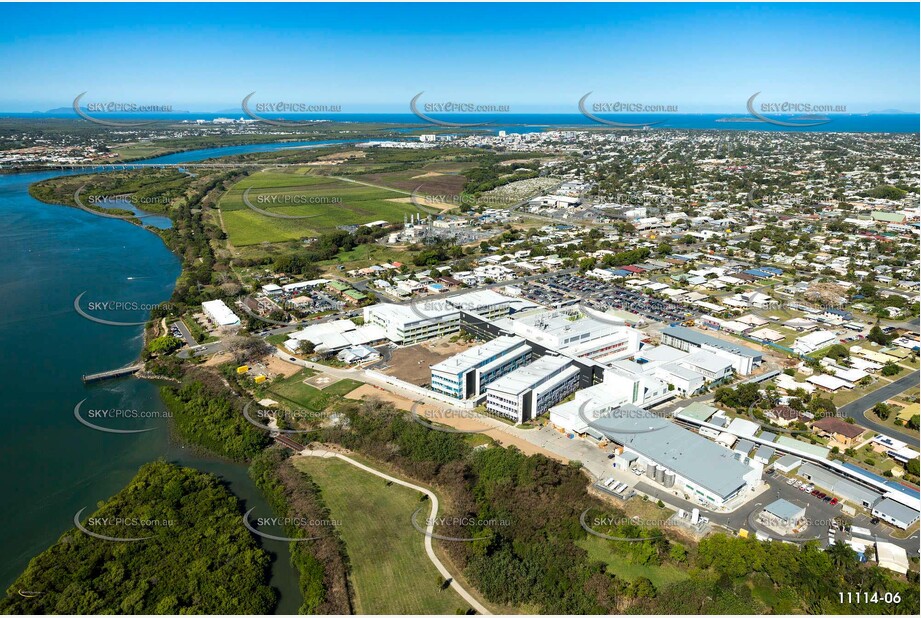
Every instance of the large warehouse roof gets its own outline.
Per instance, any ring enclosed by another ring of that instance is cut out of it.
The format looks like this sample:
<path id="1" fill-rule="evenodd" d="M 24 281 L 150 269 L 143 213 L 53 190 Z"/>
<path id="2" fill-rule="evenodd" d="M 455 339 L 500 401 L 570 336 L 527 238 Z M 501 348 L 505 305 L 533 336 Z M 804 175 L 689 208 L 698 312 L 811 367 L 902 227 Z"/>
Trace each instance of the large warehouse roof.
<path id="1" fill-rule="evenodd" d="M 756 350 L 722 339 L 698 332 L 686 327 L 680 326 L 674 326 L 666 328 L 661 332 L 665 335 L 669 335 L 696 345 L 706 345 L 729 352 L 740 356 L 756 358 L 760 358 L 763 354 Z"/>
<path id="2" fill-rule="evenodd" d="M 612 440 L 638 453 L 647 459 L 672 471 L 726 500 L 746 484 L 744 476 L 751 472 L 751 468 L 735 459 L 734 453 L 697 434 L 682 428 L 641 408 L 628 404 L 603 415 L 591 425 Z"/>

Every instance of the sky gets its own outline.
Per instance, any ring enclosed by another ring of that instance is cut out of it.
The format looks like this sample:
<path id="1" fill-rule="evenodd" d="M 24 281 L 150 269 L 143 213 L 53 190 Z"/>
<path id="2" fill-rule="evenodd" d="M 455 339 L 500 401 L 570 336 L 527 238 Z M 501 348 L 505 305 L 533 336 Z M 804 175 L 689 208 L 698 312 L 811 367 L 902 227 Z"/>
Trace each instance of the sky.
<path id="1" fill-rule="evenodd" d="M 84 100 L 173 106 L 173 110 L 208 111 L 238 109 L 242 98 L 255 90 L 253 101 L 340 105 L 343 112 L 408 112 L 410 98 L 425 90 L 423 101 L 507 105 L 512 112 L 578 113 L 577 101 L 591 90 L 591 102 L 621 102 L 676 106 L 679 112 L 745 112 L 746 99 L 760 91 L 759 101 L 844 105 L 849 113 L 889 109 L 919 112 L 919 4 L 864 3 L 820 4 L 418 4 L 4 4 L 0 21 L 0 112 L 26 112 L 70 106 L 77 94 L 88 92 Z"/>

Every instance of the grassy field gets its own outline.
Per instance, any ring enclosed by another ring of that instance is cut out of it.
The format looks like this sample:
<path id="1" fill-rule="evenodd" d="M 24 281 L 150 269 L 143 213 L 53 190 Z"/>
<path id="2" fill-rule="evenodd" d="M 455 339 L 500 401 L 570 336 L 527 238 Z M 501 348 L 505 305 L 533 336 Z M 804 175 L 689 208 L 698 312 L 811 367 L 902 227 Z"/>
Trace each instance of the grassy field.
<path id="1" fill-rule="evenodd" d="M 448 162 L 433 162 L 419 168 L 394 172 L 370 173 L 354 176 L 355 179 L 374 184 L 412 192 L 418 189 L 419 195 L 456 195 L 460 194 L 466 181 L 465 177 L 458 173 L 471 164 Z"/>
<path id="2" fill-rule="evenodd" d="M 272 384 L 268 390 L 268 396 L 284 400 L 280 403 L 317 412 L 324 410 L 336 398 L 341 397 L 350 392 L 363 383 L 349 379 L 340 380 L 321 390 L 304 383 L 304 379 L 310 377 L 317 372 L 305 369 L 295 374 Z"/>
<path id="3" fill-rule="evenodd" d="M 297 458 L 294 465 L 300 470 L 309 474 L 321 489 L 322 497 L 333 519 L 343 522 L 339 531 L 345 543 L 351 566 L 351 580 L 354 592 L 356 614 L 453 614 L 459 609 L 466 610 L 467 605 L 452 589 L 441 590 L 438 572 L 425 553 L 423 543 L 424 537 L 411 526 L 410 517 L 420 504 L 418 492 L 396 485 L 387 486 L 384 480 L 337 459 Z"/>
<path id="4" fill-rule="evenodd" d="M 406 251 L 389 246 L 383 246 L 375 244 L 363 244 L 349 251 L 341 251 L 334 259 L 318 262 L 317 265 L 327 273 L 338 273 L 338 266 L 343 266 L 348 270 L 363 268 L 383 262 L 406 261 L 411 257 Z"/>
<path id="5" fill-rule="evenodd" d="M 576 543 L 588 552 L 589 561 L 600 561 L 606 563 L 608 571 L 628 581 L 632 581 L 639 577 L 647 577 L 656 588 L 687 579 L 687 573 L 678 567 L 670 564 L 659 566 L 649 566 L 630 563 L 627 557 L 613 552 L 608 546 L 610 541 L 594 536 L 589 536 L 585 539 L 581 540 Z"/>
<path id="6" fill-rule="evenodd" d="M 401 222 L 406 214 L 417 212 L 415 207 L 406 201 L 405 193 L 372 187 L 329 177 L 310 175 L 305 167 L 295 170 L 258 172 L 240 181 L 220 199 L 220 206 L 225 228 L 231 244 L 238 247 L 262 243 L 281 242 L 311 237 L 334 230 L 340 225 L 358 225 L 379 220 Z M 255 207 L 272 213 L 309 218 L 299 219 L 282 219 L 264 215 L 249 208 L 243 201 L 243 194 L 250 188 L 249 200 Z"/>

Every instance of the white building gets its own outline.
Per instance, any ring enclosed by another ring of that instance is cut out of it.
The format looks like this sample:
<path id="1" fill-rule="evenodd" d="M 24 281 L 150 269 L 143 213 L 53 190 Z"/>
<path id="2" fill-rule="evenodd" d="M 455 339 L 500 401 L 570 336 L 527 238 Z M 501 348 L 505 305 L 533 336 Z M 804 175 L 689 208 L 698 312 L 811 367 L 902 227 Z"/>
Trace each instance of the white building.
<path id="1" fill-rule="evenodd" d="M 601 362 L 609 362 L 631 356 L 639 350 L 643 333 L 624 324 L 617 324 L 596 319 L 589 314 L 574 308 L 542 312 L 511 321 L 510 328 L 516 334 L 538 344 L 572 356 L 586 358 Z"/>
<path id="2" fill-rule="evenodd" d="M 579 382 L 579 371 L 568 358 L 559 356 L 545 356 L 530 364 L 520 368 L 498 379 L 486 387 L 486 407 L 488 411 L 519 423 L 525 422 L 535 418 L 576 390 Z"/>
<path id="3" fill-rule="evenodd" d="M 453 356 L 431 367 L 431 390 L 460 399 L 464 399 L 481 395 L 487 385 L 530 362 L 533 349 L 521 337 L 500 336 L 484 344 L 470 349 Z"/>
<path id="4" fill-rule="evenodd" d="M 735 371 L 742 375 L 748 375 L 762 362 L 763 356 L 761 352 L 744 346 L 681 326 L 672 326 L 662 331 L 661 343 L 688 352 L 696 349 L 701 349 L 725 358 L 731 361 Z"/>
<path id="5" fill-rule="evenodd" d="M 469 311 L 490 319 L 506 316 L 509 312 L 512 299 L 490 290 L 481 290 L 447 298 L 429 299 L 422 299 L 411 305 L 402 305 L 383 303 L 364 307 L 363 314 L 366 323 L 377 325 L 384 329 L 387 338 L 396 343 L 410 344 L 456 332 L 460 329 L 460 311 Z"/>
<path id="6" fill-rule="evenodd" d="M 792 347 L 795 352 L 802 355 L 810 354 L 814 352 L 837 343 L 838 339 L 834 332 L 819 330 L 803 336 L 796 339 Z"/>
<path id="7" fill-rule="evenodd" d="M 314 346 L 315 351 L 321 353 L 333 352 L 358 346 L 365 346 L 377 344 L 386 340 L 386 334 L 383 329 L 376 325 L 372 324 L 357 325 L 350 320 L 336 320 L 311 325 L 290 334 L 284 345 L 290 352 L 299 353 L 301 341 L 310 341 Z"/>
<path id="8" fill-rule="evenodd" d="M 241 323 L 239 317 L 221 300 L 210 300 L 202 303 L 202 308 L 205 314 L 213 323 L 219 327 L 235 326 Z"/>

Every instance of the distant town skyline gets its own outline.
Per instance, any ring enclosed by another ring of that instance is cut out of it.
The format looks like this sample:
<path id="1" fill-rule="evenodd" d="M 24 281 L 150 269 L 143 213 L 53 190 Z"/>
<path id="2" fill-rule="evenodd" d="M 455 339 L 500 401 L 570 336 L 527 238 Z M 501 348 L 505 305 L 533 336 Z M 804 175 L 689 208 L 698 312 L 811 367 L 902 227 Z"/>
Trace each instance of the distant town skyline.
<path id="1" fill-rule="evenodd" d="M 310 4 L 58 5 L 5 5 L 0 34 L 1 111 L 24 113 L 66 107 L 83 91 L 84 101 L 171 106 L 175 110 L 217 113 L 235 109 L 248 93 L 257 92 L 253 101 L 340 105 L 343 113 L 409 113 L 409 99 L 424 90 L 424 102 L 509 106 L 509 113 L 578 113 L 578 99 L 592 91 L 591 102 L 676 106 L 678 113 L 745 113 L 746 99 L 760 91 L 759 102 L 844 106 L 849 114 L 888 110 L 919 112 L 918 4 L 688 4 L 479 4 L 460 7 L 449 4 Z"/>

